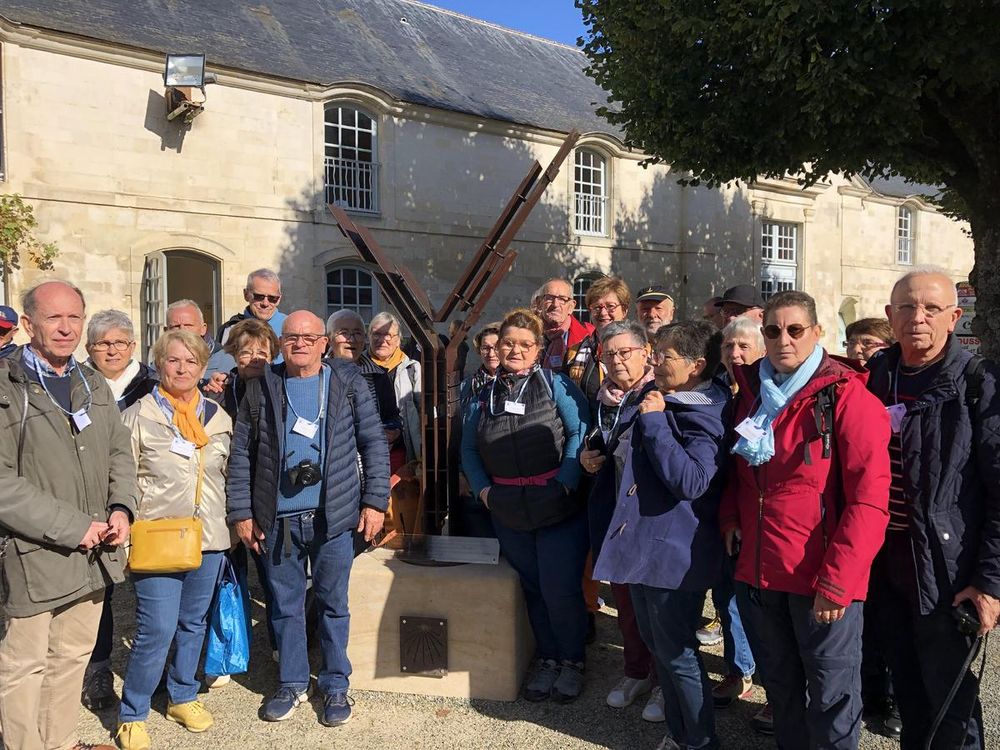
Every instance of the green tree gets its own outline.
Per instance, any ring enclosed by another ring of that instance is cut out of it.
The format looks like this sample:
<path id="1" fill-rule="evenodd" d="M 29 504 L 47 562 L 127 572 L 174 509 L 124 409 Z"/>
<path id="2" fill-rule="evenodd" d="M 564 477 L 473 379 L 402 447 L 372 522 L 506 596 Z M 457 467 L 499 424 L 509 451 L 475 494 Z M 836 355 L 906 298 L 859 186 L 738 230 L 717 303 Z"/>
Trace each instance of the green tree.
<path id="1" fill-rule="evenodd" d="M 691 174 L 691 181 L 714 185 L 796 173 L 808 185 L 831 171 L 870 177 L 900 175 L 912 181 L 943 186 L 938 202 L 948 214 L 969 220 L 977 259 L 971 280 L 977 289 L 977 316 L 974 324 L 987 356 L 1000 356 L 1000 138 L 1000 0 L 578 0 L 588 32 L 579 42 L 591 62 L 587 72 L 611 95 L 601 114 L 624 129 L 628 143 Z"/>
<path id="2" fill-rule="evenodd" d="M 29 261 L 42 270 L 51 270 L 58 250 L 54 243 L 42 243 L 35 236 L 37 221 L 32 208 L 19 194 L 0 195 L 0 278 L 6 277 L 9 272 L 20 268 L 22 252 L 27 254 Z"/>

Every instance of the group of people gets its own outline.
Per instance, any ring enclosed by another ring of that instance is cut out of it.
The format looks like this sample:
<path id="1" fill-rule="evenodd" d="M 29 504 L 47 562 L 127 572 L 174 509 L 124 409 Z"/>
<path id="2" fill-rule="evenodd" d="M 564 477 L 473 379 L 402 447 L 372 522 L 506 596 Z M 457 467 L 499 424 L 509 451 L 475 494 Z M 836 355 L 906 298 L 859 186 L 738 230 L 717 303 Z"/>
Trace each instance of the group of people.
<path id="1" fill-rule="evenodd" d="M 754 286 L 736 286 L 705 304 L 704 319 L 676 321 L 669 289 L 655 284 L 633 295 L 621 278 L 596 279 L 585 296 L 591 323 L 577 320 L 572 285 L 552 278 L 522 307 L 483 327 L 472 340 L 481 365 L 461 383 L 461 470 L 471 498 L 465 507 L 479 507 L 521 583 L 538 654 L 524 685 L 525 700 L 571 702 L 582 693 L 600 580 L 610 582 L 624 647 L 623 674 L 606 699 L 616 709 L 647 696 L 642 718 L 667 726 L 660 748 L 719 748 L 714 712 L 748 696 L 756 673 L 769 701 L 752 722 L 784 748 L 857 748 L 864 702 L 897 709 L 902 747 L 984 747 L 977 680 L 963 665 L 978 636 L 995 627 L 1000 610 L 1000 452 L 994 365 L 963 351 L 951 335 L 961 312 L 948 274 L 928 266 L 908 273 L 892 288 L 885 319 L 864 319 L 847 328 L 844 358 L 825 352 L 814 299 L 800 291 L 781 292 L 764 301 Z M 193 517 L 201 520 L 201 557 L 196 566 L 171 572 L 130 572 L 136 596 L 136 627 L 118 709 L 117 745 L 126 750 L 152 746 L 146 723 L 153 693 L 165 686 L 168 718 L 195 733 L 210 730 L 214 718 L 198 696 L 207 619 L 225 565 L 256 566 L 279 683 L 259 709 L 264 721 L 286 720 L 311 694 L 307 636 L 315 633 L 322 655 L 316 686 L 322 695 L 321 723 L 334 727 L 351 719 L 348 583 L 357 540 L 373 541 L 383 527 L 393 473 L 420 456 L 421 371 L 403 344 L 400 320 L 384 311 L 367 323 L 348 309 L 321 319 L 307 309 L 281 314 L 281 279 L 265 268 L 250 274 L 244 292 L 248 307 L 212 335 L 196 302 L 172 302 L 148 363 L 139 361 L 130 317 L 113 309 L 86 316 L 83 294 L 69 282 L 45 281 L 24 293 L 22 316 L 0 306 L 0 527 L 1 601 L 8 623 L 0 645 L 0 727 L 8 750 L 109 748 L 75 741 L 75 712 L 61 710 L 79 697 L 93 710 L 114 707 L 112 586 L 123 581 L 130 528 L 137 522 Z M 699 642 L 722 637 L 727 675 L 712 684 L 701 658 Z M 709 590 L 720 622 L 702 626 L 702 611 Z M 205 675 L 210 688 L 225 685 L 228 675 Z M 30 342 L 11 345 L 19 324 Z M 81 342 L 89 359 L 74 358 Z"/>

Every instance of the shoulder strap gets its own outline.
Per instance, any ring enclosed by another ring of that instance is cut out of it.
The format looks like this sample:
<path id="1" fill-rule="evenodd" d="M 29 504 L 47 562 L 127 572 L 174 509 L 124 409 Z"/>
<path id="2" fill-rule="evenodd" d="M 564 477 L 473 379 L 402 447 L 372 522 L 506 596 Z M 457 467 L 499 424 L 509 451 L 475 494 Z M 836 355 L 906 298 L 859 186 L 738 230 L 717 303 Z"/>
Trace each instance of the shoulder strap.
<path id="1" fill-rule="evenodd" d="M 247 402 L 250 415 L 251 429 L 251 439 L 255 442 L 259 440 L 260 430 L 259 426 L 262 396 L 262 391 L 261 378 L 252 378 L 247 380 L 244 395 Z"/>
<path id="2" fill-rule="evenodd" d="M 980 399 L 985 370 L 985 358 L 980 355 L 976 354 L 970 358 L 965 367 L 964 371 L 964 375 L 966 383 L 965 398 L 966 404 L 970 411 L 974 410 Z"/>
<path id="3" fill-rule="evenodd" d="M 204 473 L 205 458 L 204 447 L 198 448 L 198 473 L 196 487 L 196 492 L 194 505 L 195 507 L 194 516 L 197 517 L 200 515 L 200 506 L 201 502 Z"/>
<path id="4" fill-rule="evenodd" d="M 836 398 L 836 391 L 837 383 L 834 382 L 817 392 L 813 410 L 817 432 L 822 441 L 822 457 L 826 459 L 830 458 L 832 450 L 832 440 L 834 428 L 834 413 Z M 806 455 L 808 456 L 809 447 L 806 443 Z"/>

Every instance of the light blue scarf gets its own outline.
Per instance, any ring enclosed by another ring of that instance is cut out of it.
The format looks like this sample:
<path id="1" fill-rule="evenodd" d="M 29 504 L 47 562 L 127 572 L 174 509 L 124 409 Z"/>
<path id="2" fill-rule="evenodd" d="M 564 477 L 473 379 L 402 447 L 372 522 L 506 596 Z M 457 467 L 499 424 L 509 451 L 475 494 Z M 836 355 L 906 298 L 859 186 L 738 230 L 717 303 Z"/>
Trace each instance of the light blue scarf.
<path id="1" fill-rule="evenodd" d="M 779 385 L 774 381 L 775 371 L 768 357 L 763 358 L 759 367 L 760 381 L 760 405 L 749 419 L 765 433 L 759 441 L 752 443 L 744 437 L 740 437 L 733 449 L 733 453 L 743 456 L 751 466 L 758 466 L 770 460 L 775 454 L 772 424 L 779 413 L 801 388 L 805 386 L 814 375 L 823 358 L 824 350 L 817 344 L 811 354 L 798 369 Z"/>

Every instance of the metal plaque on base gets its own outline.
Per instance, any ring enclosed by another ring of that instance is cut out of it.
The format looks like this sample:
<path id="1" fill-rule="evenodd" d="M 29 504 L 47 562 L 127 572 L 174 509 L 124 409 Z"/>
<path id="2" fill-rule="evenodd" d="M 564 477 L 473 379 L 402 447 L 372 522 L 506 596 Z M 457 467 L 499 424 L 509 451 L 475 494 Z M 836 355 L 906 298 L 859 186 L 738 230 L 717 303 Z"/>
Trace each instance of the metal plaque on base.
<path id="1" fill-rule="evenodd" d="M 409 616 L 401 616 L 399 625 L 400 641 L 400 671 L 405 674 L 411 674 L 429 677 L 442 678 L 448 675 L 448 656 L 447 619 Z"/>

